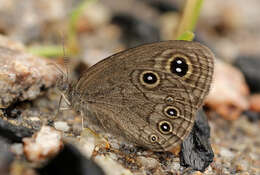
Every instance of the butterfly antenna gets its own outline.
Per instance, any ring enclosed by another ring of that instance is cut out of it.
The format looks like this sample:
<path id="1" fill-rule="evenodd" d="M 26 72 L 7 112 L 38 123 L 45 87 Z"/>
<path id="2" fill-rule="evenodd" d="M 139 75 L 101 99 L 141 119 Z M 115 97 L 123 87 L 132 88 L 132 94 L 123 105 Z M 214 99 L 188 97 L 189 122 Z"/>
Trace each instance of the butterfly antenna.
<path id="1" fill-rule="evenodd" d="M 62 42 L 63 56 L 64 60 L 65 70 L 67 72 L 65 72 L 67 76 L 66 75 L 67 81 L 68 83 L 69 80 L 69 76 L 68 78 L 69 72 L 68 66 L 69 62 L 69 57 L 66 56 L 65 42 L 65 38 L 63 32 L 62 34 Z"/>
<path id="2" fill-rule="evenodd" d="M 58 71 L 60 73 L 65 76 L 67 74 L 60 68 L 61 67 L 56 64 L 57 63 L 50 62 L 52 63 L 47 63 L 47 65 L 50 65 L 55 67 Z"/>

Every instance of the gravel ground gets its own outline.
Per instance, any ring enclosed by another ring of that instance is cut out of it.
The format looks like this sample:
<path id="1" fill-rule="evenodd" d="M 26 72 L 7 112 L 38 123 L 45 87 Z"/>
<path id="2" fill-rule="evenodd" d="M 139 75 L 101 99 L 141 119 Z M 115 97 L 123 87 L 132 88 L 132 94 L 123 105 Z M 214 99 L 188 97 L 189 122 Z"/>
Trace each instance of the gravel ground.
<path id="1" fill-rule="evenodd" d="M 229 121 L 220 116 L 212 109 L 207 109 L 207 114 L 211 128 L 211 143 L 215 156 L 213 161 L 204 173 L 180 166 L 178 154 L 161 153 L 163 154 L 154 153 L 138 148 L 126 146 L 111 136 L 105 139 L 95 135 L 88 130 L 82 130 L 82 121 L 80 116 L 72 111 L 62 111 L 56 118 L 57 122 L 53 122 L 58 107 L 59 95 L 53 88 L 53 78 L 45 82 L 36 81 L 37 77 L 50 77 L 50 73 L 56 75 L 55 71 L 46 70 L 33 74 L 36 80 L 28 83 L 39 82 L 33 97 L 29 98 L 27 94 L 29 92 L 26 83 L 21 82 L 26 86 L 14 86 L 17 91 L 9 94 L 8 103 L 0 112 L 0 131 L 1 135 L 0 142 L 4 149 L 0 153 L 0 160 L 7 161 L 8 165 L 0 163 L 0 174 L 22 175 L 41 175 L 42 171 L 38 168 L 46 166 L 45 161 L 30 163 L 24 158 L 22 141 L 24 137 L 30 137 L 35 132 L 40 130 L 42 126 L 53 126 L 62 133 L 63 143 L 67 149 L 67 142 L 77 147 L 69 147 L 70 152 L 75 154 L 82 161 L 94 160 L 104 171 L 108 175 L 125 174 L 153 174 L 158 175 L 187 174 L 224 175 L 234 174 L 247 175 L 260 175 L 260 126 L 259 113 L 255 112 L 256 117 L 253 119 L 248 115 L 241 114 L 236 120 Z M 179 18 L 178 12 L 180 1 L 174 1 L 173 5 L 160 6 L 160 11 L 156 0 L 151 0 L 151 5 L 147 6 L 144 1 L 126 0 L 131 4 L 131 8 L 127 7 L 125 3 L 121 3 L 120 8 L 115 7 L 113 0 L 107 0 L 92 5 L 90 9 L 86 11 L 77 26 L 77 30 L 79 38 L 79 46 L 82 51 L 72 63 L 75 70 L 75 76 L 101 59 L 127 47 L 142 43 L 155 41 L 159 39 L 172 37 L 172 31 Z M 214 0 L 205 2 L 197 29 L 196 39 L 207 43 L 221 60 L 231 62 L 242 55 L 254 55 L 254 58 L 260 59 L 259 45 L 260 37 L 259 32 L 260 22 L 258 18 L 260 5 L 259 0 L 254 0 L 247 2 L 240 0 Z M 8 38 L 8 43 L 0 46 L 9 47 L 26 53 L 26 47 L 44 43 L 57 43 L 61 46 L 60 31 L 65 30 L 69 19 L 68 15 L 78 1 L 66 1 L 56 0 L 51 3 L 29 0 L 22 2 L 18 0 L 4 0 L 0 6 L 0 32 Z M 18 40 L 27 46 L 17 45 L 9 40 L 9 38 Z M 128 27 L 122 28 L 122 21 L 127 21 Z M 10 174 L 5 167 L 10 165 Z M 6 150 L 10 147 L 14 155 Z M 173 1 L 164 0 L 166 4 Z M 24 58 L 33 56 L 25 54 Z M 38 64 L 43 63 L 35 58 Z M 45 88 L 40 88 L 42 84 L 43 83 Z M 8 89 L 4 84 L 2 88 Z M 132 8 L 138 4 L 138 8 Z M 4 72 L 2 66 L 0 72 Z M 61 165 L 64 169 L 67 165 Z M 74 150 L 77 148 L 81 153 Z M 28 73 L 27 78 L 31 79 Z M 90 169 L 95 166 L 90 165 Z"/>

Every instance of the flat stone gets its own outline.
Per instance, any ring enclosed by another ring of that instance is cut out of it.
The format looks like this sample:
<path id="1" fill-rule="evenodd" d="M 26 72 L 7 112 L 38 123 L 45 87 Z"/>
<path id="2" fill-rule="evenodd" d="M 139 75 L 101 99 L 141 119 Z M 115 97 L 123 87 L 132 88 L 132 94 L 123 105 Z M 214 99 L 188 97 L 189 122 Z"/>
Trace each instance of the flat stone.
<path id="1" fill-rule="evenodd" d="M 0 108 L 6 108 L 15 103 L 19 101 L 30 100 L 34 99 L 38 96 L 42 94 L 46 89 L 54 85 L 56 79 L 58 75 L 58 73 L 53 66 L 50 66 L 51 61 L 40 57 L 34 56 L 26 52 L 22 45 L 13 41 L 7 39 L 0 35 L 0 99 Z"/>

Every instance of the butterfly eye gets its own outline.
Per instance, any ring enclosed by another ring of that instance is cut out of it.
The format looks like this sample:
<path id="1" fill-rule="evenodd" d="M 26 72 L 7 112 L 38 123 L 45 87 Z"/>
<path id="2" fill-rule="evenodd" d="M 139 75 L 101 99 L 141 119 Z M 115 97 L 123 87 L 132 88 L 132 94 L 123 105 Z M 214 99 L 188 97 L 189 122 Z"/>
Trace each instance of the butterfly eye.
<path id="1" fill-rule="evenodd" d="M 170 65 L 170 71 L 175 74 L 181 77 L 185 76 L 188 71 L 189 67 L 185 58 L 181 56 L 177 55 L 179 56 L 176 56 L 171 60 Z"/>
<path id="2" fill-rule="evenodd" d="M 145 71 L 141 73 L 140 78 L 141 83 L 145 86 L 149 88 L 153 88 L 159 85 L 160 79 L 159 75 L 155 72 L 151 71 Z"/>
<path id="3" fill-rule="evenodd" d="M 172 106 L 168 106 L 164 109 L 164 113 L 167 117 L 172 118 L 174 118 L 178 117 L 179 113 L 179 110 L 176 108 Z"/>
<path id="4" fill-rule="evenodd" d="M 67 90 L 69 86 L 67 81 L 67 77 L 66 77 L 62 75 L 61 76 L 57 78 L 56 85 L 58 89 L 62 92 L 66 91 Z"/>
<path id="5" fill-rule="evenodd" d="M 149 139 L 151 143 L 154 143 L 158 141 L 158 136 L 153 134 L 149 136 Z"/>
<path id="6" fill-rule="evenodd" d="M 161 121 L 158 126 L 159 130 L 162 134 L 168 134 L 172 132 L 172 126 L 170 122 L 166 121 Z"/>

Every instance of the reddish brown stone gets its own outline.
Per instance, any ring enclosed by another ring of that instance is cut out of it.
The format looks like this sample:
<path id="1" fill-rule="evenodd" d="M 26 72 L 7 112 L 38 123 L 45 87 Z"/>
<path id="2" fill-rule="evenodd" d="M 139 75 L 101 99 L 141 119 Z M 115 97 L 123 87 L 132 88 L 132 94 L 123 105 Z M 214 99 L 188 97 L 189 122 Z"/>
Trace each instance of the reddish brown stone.
<path id="1" fill-rule="evenodd" d="M 206 100 L 206 104 L 211 107 L 219 114 L 223 117 L 228 120 L 234 120 L 238 118 L 243 111 L 249 109 L 249 104 L 248 100 L 249 90 L 244 78 L 243 74 L 237 69 L 226 63 L 220 61 L 216 61 L 215 68 L 213 84 L 210 92 Z"/>
<path id="2" fill-rule="evenodd" d="M 260 94 L 254 94 L 250 96 L 250 101 L 249 99 L 250 105 L 250 109 L 257 112 L 260 112 Z"/>

